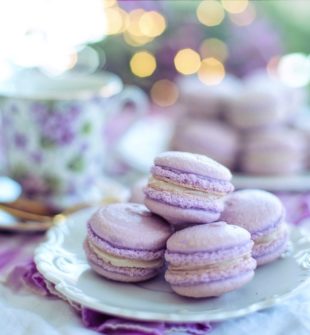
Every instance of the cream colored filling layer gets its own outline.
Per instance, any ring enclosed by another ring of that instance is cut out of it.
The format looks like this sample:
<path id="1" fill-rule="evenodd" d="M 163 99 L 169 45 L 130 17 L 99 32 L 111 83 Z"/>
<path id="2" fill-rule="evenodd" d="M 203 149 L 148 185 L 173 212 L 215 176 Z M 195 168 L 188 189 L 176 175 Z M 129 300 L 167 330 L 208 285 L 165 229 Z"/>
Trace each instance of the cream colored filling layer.
<path id="1" fill-rule="evenodd" d="M 210 201 L 218 199 L 223 197 L 223 194 L 214 192 L 210 193 L 209 191 L 207 192 L 200 191 L 196 189 L 184 187 L 173 183 L 170 181 L 166 181 L 159 179 L 156 177 L 151 177 L 149 181 L 148 186 L 156 190 L 169 192 L 170 193 L 178 195 L 180 194 L 182 195 L 194 197 L 203 201 L 210 200 Z"/>
<path id="2" fill-rule="evenodd" d="M 176 272 L 192 271 L 193 270 L 198 273 L 200 272 L 203 273 L 216 270 L 224 270 L 228 268 L 232 268 L 238 265 L 238 264 L 250 261 L 251 257 L 251 253 L 247 253 L 243 255 L 230 260 L 228 260 L 221 262 L 216 262 L 206 265 L 198 265 L 191 264 L 187 266 L 181 265 L 183 266 L 177 266 L 169 265 L 169 271 Z"/>
<path id="3" fill-rule="evenodd" d="M 160 267 L 164 264 L 162 259 L 158 259 L 149 261 L 137 260 L 122 258 L 106 253 L 101 250 L 88 240 L 89 249 L 97 255 L 97 257 L 105 262 L 109 263 L 114 266 L 121 267 L 143 268 L 155 268 Z"/>
<path id="4" fill-rule="evenodd" d="M 276 229 L 273 233 L 257 238 L 254 240 L 255 244 L 256 245 L 263 244 L 267 244 L 275 240 L 276 240 L 286 232 L 287 232 L 288 227 L 287 226 L 285 223 L 279 225 L 278 229 Z"/>

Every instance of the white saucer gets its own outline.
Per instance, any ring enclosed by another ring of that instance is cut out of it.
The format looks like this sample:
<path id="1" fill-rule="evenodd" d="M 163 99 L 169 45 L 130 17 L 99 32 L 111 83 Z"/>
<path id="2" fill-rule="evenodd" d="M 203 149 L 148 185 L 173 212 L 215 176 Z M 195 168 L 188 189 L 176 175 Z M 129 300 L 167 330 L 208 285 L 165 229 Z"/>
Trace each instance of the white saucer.
<path id="1" fill-rule="evenodd" d="M 0 209 L 0 231 L 12 232 L 19 233 L 35 233 L 44 232 L 53 226 L 55 224 L 52 222 L 22 222 L 5 212 Z M 130 195 L 129 189 L 117 182 L 109 179 L 104 179 L 101 183 L 100 188 L 101 192 L 100 203 L 120 202 L 127 201 Z"/>
<path id="2" fill-rule="evenodd" d="M 35 252 L 35 260 L 38 270 L 50 281 L 55 284 L 56 290 L 70 301 L 104 313 L 129 318 L 143 320 L 153 320 L 179 322 L 189 322 L 222 320 L 245 315 L 277 304 L 292 296 L 309 282 L 310 274 L 310 236 L 300 230 L 294 229 L 291 233 L 291 249 L 285 256 L 271 264 L 258 268 L 255 277 L 249 284 L 238 290 L 224 295 L 218 298 L 196 300 L 179 297 L 171 291 L 170 287 L 161 277 L 139 284 L 127 284 L 114 282 L 104 279 L 93 272 L 87 263 L 82 246 L 83 241 L 86 235 L 86 222 L 94 209 L 76 212 L 64 223 L 54 227 L 48 232 L 47 241 L 40 245 Z"/>

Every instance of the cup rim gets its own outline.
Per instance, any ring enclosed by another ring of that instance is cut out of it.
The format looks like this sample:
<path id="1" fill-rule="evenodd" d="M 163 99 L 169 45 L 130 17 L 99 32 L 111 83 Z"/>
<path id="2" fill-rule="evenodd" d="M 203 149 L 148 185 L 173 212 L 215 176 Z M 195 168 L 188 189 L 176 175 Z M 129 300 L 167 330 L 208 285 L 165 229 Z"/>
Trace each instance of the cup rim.
<path id="1" fill-rule="evenodd" d="M 44 91 L 44 89 L 31 92 L 30 90 L 23 90 L 22 85 L 18 89 L 18 84 L 19 77 L 14 78 L 10 78 L 6 81 L 0 84 L 0 99 L 5 98 L 15 98 L 29 100 L 86 100 L 95 96 L 100 96 L 106 98 L 113 96 L 121 92 L 123 88 L 123 84 L 120 78 L 116 75 L 110 72 L 101 72 L 101 73 L 82 75 L 84 74 L 71 73 L 56 77 L 48 77 L 36 71 L 31 71 L 27 70 L 25 71 L 21 71 L 16 76 L 24 76 L 25 83 L 28 75 L 30 81 L 32 75 L 39 76 L 39 80 L 45 80 L 56 85 L 61 82 L 62 86 L 67 80 L 68 84 L 70 81 L 76 83 L 78 80 L 82 82 L 88 80 L 89 82 L 93 81 L 92 87 L 87 87 L 87 85 L 67 91 L 55 87 L 55 89 L 50 88 L 49 92 Z"/>

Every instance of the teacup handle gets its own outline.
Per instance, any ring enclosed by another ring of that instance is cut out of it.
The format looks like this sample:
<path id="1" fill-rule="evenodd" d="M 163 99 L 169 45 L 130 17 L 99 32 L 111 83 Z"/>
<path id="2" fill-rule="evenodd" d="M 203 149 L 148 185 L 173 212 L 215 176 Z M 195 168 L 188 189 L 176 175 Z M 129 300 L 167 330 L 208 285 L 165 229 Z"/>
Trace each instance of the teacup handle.
<path id="1" fill-rule="evenodd" d="M 126 86 L 120 94 L 115 97 L 112 101 L 110 115 L 105 131 L 106 139 L 110 145 L 115 146 L 121 138 L 137 120 L 145 114 L 148 109 L 148 99 L 145 93 L 139 88 L 135 86 Z"/>

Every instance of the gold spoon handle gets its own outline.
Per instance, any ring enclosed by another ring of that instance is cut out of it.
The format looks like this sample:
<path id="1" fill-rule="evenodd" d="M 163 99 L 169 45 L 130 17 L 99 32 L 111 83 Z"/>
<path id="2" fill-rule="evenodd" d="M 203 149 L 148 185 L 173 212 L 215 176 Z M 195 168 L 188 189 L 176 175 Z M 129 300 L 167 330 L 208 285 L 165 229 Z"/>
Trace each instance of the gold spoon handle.
<path id="1" fill-rule="evenodd" d="M 38 201 L 28 199 L 24 197 L 21 197 L 12 202 L 0 202 L 0 206 L 1 205 L 15 209 L 21 210 L 40 215 L 45 215 L 49 216 L 54 213 L 51 212 L 51 208 L 45 204 Z"/>
<path id="2" fill-rule="evenodd" d="M 14 216 L 23 220 L 28 220 L 40 222 L 49 222 L 51 221 L 51 217 L 49 216 L 31 213 L 23 210 L 21 210 L 7 206 L 3 204 L 0 204 L 0 209 Z"/>

